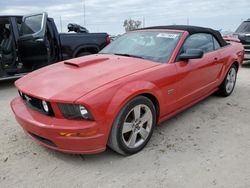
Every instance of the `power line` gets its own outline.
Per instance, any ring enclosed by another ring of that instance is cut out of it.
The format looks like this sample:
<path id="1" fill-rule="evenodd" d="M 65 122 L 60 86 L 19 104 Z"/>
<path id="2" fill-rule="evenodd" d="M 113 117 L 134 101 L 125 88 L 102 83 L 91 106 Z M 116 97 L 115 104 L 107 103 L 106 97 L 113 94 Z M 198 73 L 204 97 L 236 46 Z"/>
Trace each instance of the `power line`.
<path id="1" fill-rule="evenodd" d="M 61 33 L 62 31 L 62 17 L 60 15 L 60 21 Z"/>
<path id="2" fill-rule="evenodd" d="M 85 0 L 82 0 L 83 6 L 83 20 L 84 24 L 83 22 L 84 26 L 86 26 L 86 12 L 85 14 L 86 11 Z"/>

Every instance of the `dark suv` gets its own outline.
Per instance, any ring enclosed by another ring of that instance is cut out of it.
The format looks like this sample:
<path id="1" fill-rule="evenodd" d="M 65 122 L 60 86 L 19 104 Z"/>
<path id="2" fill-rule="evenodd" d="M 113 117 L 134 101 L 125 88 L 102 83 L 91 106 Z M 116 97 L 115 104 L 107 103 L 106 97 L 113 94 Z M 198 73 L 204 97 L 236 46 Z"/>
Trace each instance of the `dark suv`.
<path id="1" fill-rule="evenodd" d="M 245 51 L 245 55 L 244 59 L 246 60 L 250 60 L 250 19 L 249 19 L 245 21 L 241 23 L 241 24 L 237 29 L 234 34 L 234 37 L 236 37 L 240 40 L 244 47 Z"/>

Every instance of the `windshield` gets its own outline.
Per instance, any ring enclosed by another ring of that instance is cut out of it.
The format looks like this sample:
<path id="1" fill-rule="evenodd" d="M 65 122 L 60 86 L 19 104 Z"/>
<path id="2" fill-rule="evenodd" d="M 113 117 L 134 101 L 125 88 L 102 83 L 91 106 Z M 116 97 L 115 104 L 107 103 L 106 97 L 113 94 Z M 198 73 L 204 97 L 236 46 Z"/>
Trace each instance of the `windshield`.
<path id="1" fill-rule="evenodd" d="M 243 33 L 250 32 L 250 22 L 246 21 L 244 22 L 237 28 L 236 33 Z"/>
<path id="2" fill-rule="evenodd" d="M 128 56 L 132 57 L 141 58 L 149 60 L 163 63 L 168 61 L 176 45 L 180 38 L 181 33 L 175 32 L 159 32 L 138 31 L 134 32 L 126 33 L 114 41 L 106 47 L 99 53 L 104 54 L 111 54 Z"/>

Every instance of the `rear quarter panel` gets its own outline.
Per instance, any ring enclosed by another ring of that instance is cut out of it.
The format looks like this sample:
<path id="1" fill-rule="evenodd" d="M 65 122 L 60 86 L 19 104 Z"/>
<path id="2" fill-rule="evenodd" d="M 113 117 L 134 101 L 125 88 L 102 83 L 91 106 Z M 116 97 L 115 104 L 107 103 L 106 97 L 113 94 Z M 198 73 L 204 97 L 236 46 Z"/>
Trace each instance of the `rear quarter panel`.
<path id="1" fill-rule="evenodd" d="M 243 63 L 244 55 L 244 49 L 241 43 L 231 41 L 228 45 L 218 50 L 218 51 L 220 55 L 220 59 L 223 63 L 222 70 L 221 68 L 221 73 L 219 81 L 219 83 L 220 85 L 223 81 L 225 76 L 232 64 L 236 62 L 238 63 L 238 68 Z"/>
<path id="2" fill-rule="evenodd" d="M 98 51 L 105 47 L 107 45 L 107 41 L 106 41 L 108 34 L 106 33 L 78 33 L 71 33 L 65 34 L 67 33 L 61 33 L 63 34 L 59 34 L 60 39 L 62 56 L 63 60 L 73 58 L 76 56 L 79 51 L 80 50 L 85 47 L 94 47 L 99 50 Z"/>

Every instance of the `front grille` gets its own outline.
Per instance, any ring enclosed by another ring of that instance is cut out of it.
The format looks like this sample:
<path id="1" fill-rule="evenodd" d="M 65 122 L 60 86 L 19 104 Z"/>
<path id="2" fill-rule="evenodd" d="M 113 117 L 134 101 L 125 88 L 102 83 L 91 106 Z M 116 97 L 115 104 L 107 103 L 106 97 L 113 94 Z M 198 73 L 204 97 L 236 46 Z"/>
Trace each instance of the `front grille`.
<path id="1" fill-rule="evenodd" d="M 48 113 L 43 110 L 42 104 L 42 100 L 37 98 L 32 97 L 23 93 L 20 93 L 19 91 L 19 93 L 21 97 L 25 102 L 28 106 L 35 110 L 47 115 L 52 116 L 54 116 L 54 113 L 50 103 L 48 101 L 47 103 L 49 108 L 49 112 Z"/>
<path id="2" fill-rule="evenodd" d="M 250 44 L 246 45 L 243 44 L 245 51 L 245 53 L 250 53 Z"/>
<path id="3" fill-rule="evenodd" d="M 249 45 L 250 43 L 250 36 L 248 35 L 239 35 L 238 37 L 242 44 L 244 44 Z"/>
<path id="4" fill-rule="evenodd" d="M 37 135 L 30 132 L 28 132 L 32 137 L 40 141 L 45 144 L 50 146 L 57 147 L 51 140 L 47 139 Z"/>

